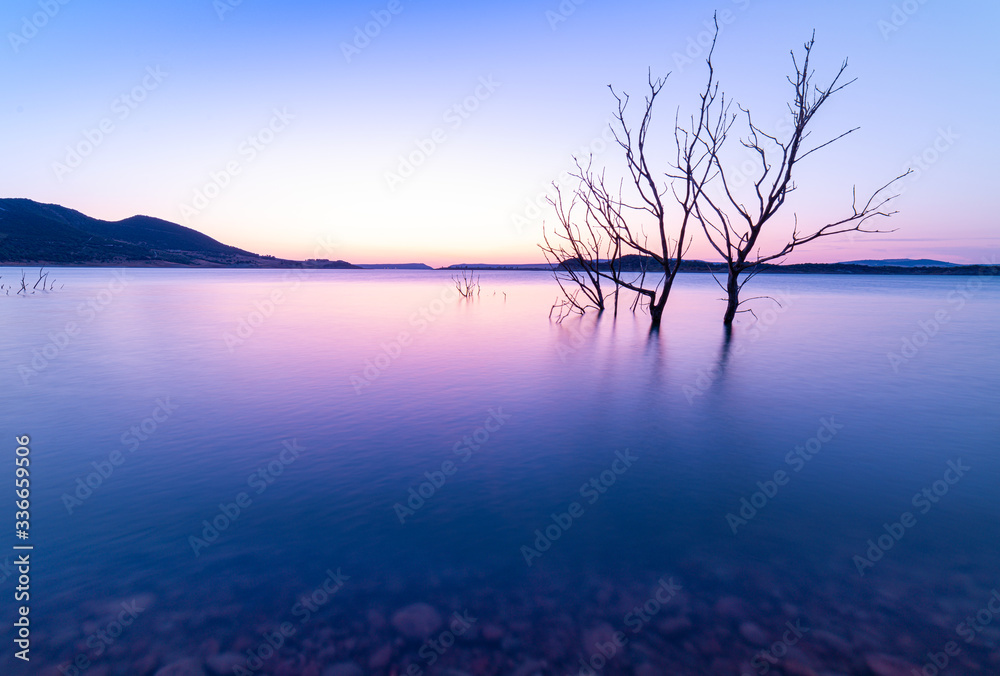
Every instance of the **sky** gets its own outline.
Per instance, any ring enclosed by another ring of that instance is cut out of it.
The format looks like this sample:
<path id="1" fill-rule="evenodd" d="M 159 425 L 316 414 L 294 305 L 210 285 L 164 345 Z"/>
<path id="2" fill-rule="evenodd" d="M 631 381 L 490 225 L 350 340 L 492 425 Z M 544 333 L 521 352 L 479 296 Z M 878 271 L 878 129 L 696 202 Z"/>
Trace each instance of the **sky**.
<path id="1" fill-rule="evenodd" d="M 181 223 L 236 247 L 281 257 L 342 259 L 355 263 L 528 263 L 543 260 L 537 244 L 555 216 L 544 200 L 574 166 L 573 156 L 590 156 L 613 177 L 624 171 L 622 152 L 605 141 L 615 104 L 607 85 L 633 95 L 632 120 L 639 114 L 648 74 L 667 77 L 650 134 L 651 158 L 658 173 L 669 170 L 674 117 L 690 113 L 704 81 L 707 31 L 717 10 L 723 22 L 713 63 L 725 94 L 751 109 L 763 128 L 777 128 L 787 109 L 792 51 L 816 32 L 814 60 L 818 82 L 830 78 L 846 56 L 855 83 L 829 100 L 815 120 L 812 140 L 823 141 L 855 126 L 861 129 L 803 162 L 794 194 L 762 240 L 763 253 L 785 243 L 796 215 L 803 231 L 849 214 L 852 188 L 865 195 L 909 169 L 884 234 L 828 237 L 792 254 L 787 262 L 830 262 L 870 258 L 933 258 L 975 264 L 1000 253 L 995 163 L 1000 147 L 995 127 L 1000 51 L 994 47 L 1000 4 L 967 0 L 846 0 L 834 3 L 746 0 L 687 1 L 517 0 L 501 3 L 389 0 L 324 2 L 300 0 L 101 0 L 7 0 L 0 11 L 1 195 L 60 204 L 108 221 L 143 214 Z M 703 235 L 695 234 L 688 257 L 716 260 Z M 735 147 L 730 159 L 737 167 L 751 156 Z"/>

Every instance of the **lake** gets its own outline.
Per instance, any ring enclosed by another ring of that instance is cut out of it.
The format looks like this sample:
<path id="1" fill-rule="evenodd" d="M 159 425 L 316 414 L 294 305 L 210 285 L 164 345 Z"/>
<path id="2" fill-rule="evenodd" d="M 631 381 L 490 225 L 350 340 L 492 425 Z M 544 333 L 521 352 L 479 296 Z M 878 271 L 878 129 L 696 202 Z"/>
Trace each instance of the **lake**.
<path id="1" fill-rule="evenodd" d="M 996 277 L 922 276 L 760 275 L 748 287 L 756 313 L 740 315 L 730 339 L 723 330 L 721 291 L 708 274 L 679 274 L 659 334 L 649 335 L 647 316 L 628 311 L 549 321 L 558 290 L 547 272 L 482 272 L 479 296 L 459 298 L 448 272 L 283 270 L 53 269 L 54 292 L 1 297 L 5 451 L 13 458 L 17 436 L 28 435 L 31 461 L 31 663 L 22 667 L 4 642 L 5 674 L 306 674 L 314 676 L 461 674 L 821 674 L 1000 673 L 1000 462 L 997 451 L 1000 386 L 1000 282 Z M 0 573 L 5 621 L 14 622 L 16 577 L 8 560 Z M 0 282 L 9 284 L 21 271 L 5 268 Z"/>

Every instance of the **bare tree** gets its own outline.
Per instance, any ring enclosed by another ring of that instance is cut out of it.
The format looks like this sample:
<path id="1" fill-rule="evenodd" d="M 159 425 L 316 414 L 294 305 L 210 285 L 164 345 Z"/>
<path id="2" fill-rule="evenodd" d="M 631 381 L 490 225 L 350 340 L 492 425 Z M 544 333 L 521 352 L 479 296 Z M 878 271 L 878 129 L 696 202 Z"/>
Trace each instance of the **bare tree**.
<path id="1" fill-rule="evenodd" d="M 453 275 L 452 280 L 461 296 L 464 298 L 470 298 L 474 295 L 480 295 L 481 289 L 479 281 L 479 276 L 464 269 L 461 276 Z"/>
<path id="2" fill-rule="evenodd" d="M 759 251 L 759 239 L 764 229 L 785 203 L 787 196 L 796 188 L 793 178 L 798 164 L 813 153 L 856 131 L 855 127 L 807 150 L 805 143 L 810 134 L 810 124 L 826 100 L 855 81 L 842 81 L 849 62 L 845 61 L 826 87 L 814 85 L 810 59 L 815 39 L 814 35 L 804 46 L 802 61 L 792 52 L 794 76 L 786 78 L 795 90 L 788 107 L 792 120 L 791 136 L 785 141 L 763 130 L 755 123 L 749 110 L 739 106 L 739 113 L 731 111 L 731 103 L 716 95 L 718 85 L 712 62 L 713 44 L 708 57 L 708 85 L 702 97 L 702 120 L 687 130 L 678 130 L 698 152 L 698 160 L 712 165 L 711 174 L 694 176 L 689 167 L 682 166 L 675 176 L 696 184 L 695 213 L 712 247 L 726 261 L 726 283 L 727 305 L 724 324 L 730 327 L 741 305 L 740 293 L 762 264 L 783 258 L 799 247 L 822 237 L 852 232 L 876 233 L 887 232 L 866 225 L 872 218 L 890 216 L 896 212 L 886 210 L 886 205 L 898 195 L 888 193 L 890 186 L 905 175 L 898 176 L 875 191 L 861 203 L 854 188 L 851 212 L 805 233 L 800 232 L 796 216 L 791 237 L 783 247 L 769 253 Z M 720 154 L 737 119 L 745 120 L 747 136 L 739 141 L 758 158 L 761 165 L 753 183 L 753 195 L 748 206 L 737 196 L 732 167 Z M 722 186 L 714 197 L 708 185 L 715 182 Z"/>
<path id="3" fill-rule="evenodd" d="M 654 106 L 666 80 L 649 78 L 644 112 L 637 131 L 625 120 L 629 97 L 610 88 L 618 104 L 612 129 L 626 159 L 627 178 L 610 187 L 603 172 L 577 161 L 577 185 L 566 205 L 559 190 L 553 203 L 559 223 L 554 242 L 546 234 L 543 249 L 555 268 L 565 300 L 556 306 L 567 312 L 603 311 L 606 297 L 600 280 L 608 280 L 613 285 L 616 303 L 620 288 L 636 293 L 633 309 L 640 303 L 649 308 L 654 331 L 659 325 L 672 286 L 688 246 L 688 227 L 701 228 L 715 251 L 723 258 L 727 281 L 719 283 L 728 296 L 724 324 L 730 327 L 740 309 L 742 288 L 766 263 L 782 259 L 800 247 L 822 237 L 852 232 L 874 233 L 887 232 L 867 225 L 872 218 L 893 216 L 886 205 L 897 196 L 888 191 L 904 172 L 860 202 L 854 189 L 851 210 L 843 216 L 803 233 L 795 216 L 791 238 L 781 247 L 766 253 L 760 251 L 760 236 L 796 187 L 793 179 L 800 161 L 857 130 L 853 128 L 807 150 L 812 119 L 829 98 L 855 81 L 844 81 L 847 60 L 826 87 L 814 85 L 810 61 L 815 35 L 806 43 L 802 61 L 792 52 L 794 96 L 788 106 L 792 122 L 791 138 L 782 140 L 758 127 L 748 109 L 734 105 L 721 91 L 712 63 L 718 32 L 718 20 L 707 60 L 708 76 L 697 111 L 682 125 L 679 112 L 674 121 L 675 159 L 663 173 L 653 170 L 646 147 Z M 737 193 L 736 170 L 723 156 L 728 137 L 739 119 L 746 124 L 746 136 L 738 141 L 761 162 L 747 206 Z M 652 244 L 642 224 L 652 222 Z M 634 190 L 632 199 L 623 198 L 625 185 Z M 625 270 L 623 257 L 639 263 Z"/>
<path id="4" fill-rule="evenodd" d="M 557 313 L 557 322 L 561 321 L 571 314 L 584 314 L 592 308 L 601 314 L 606 308 L 606 297 L 602 283 L 601 264 L 610 265 L 612 270 L 618 257 L 613 244 L 603 236 L 603 231 L 585 218 L 582 226 L 576 222 L 573 211 L 579 205 L 575 191 L 568 205 L 564 204 L 562 189 L 554 183 L 555 196 L 548 199 L 556 214 L 559 224 L 550 237 L 543 227 L 543 244 L 539 245 L 548 263 L 552 266 L 553 274 L 563 296 L 553 306 L 549 314 Z M 617 315 L 618 286 L 614 284 L 614 308 Z"/>
<path id="5" fill-rule="evenodd" d="M 641 122 L 636 130 L 626 119 L 630 97 L 609 87 L 617 103 L 612 130 L 618 146 L 624 151 L 627 174 L 617 185 L 609 184 L 604 170 L 595 170 L 590 159 L 585 167 L 577 157 L 577 186 L 566 205 L 559 190 L 552 201 L 560 226 L 557 245 L 547 238 L 542 248 L 549 258 L 557 261 L 556 275 L 564 274 L 560 284 L 571 311 L 584 312 L 589 306 L 603 311 L 606 296 L 602 293 L 601 278 L 613 284 L 616 311 L 619 291 L 624 288 L 636 293 L 633 308 L 641 304 L 649 309 L 652 329 L 658 329 L 675 278 L 688 245 L 687 228 L 695 222 L 698 193 L 711 168 L 692 139 L 676 133 L 677 164 L 687 169 L 688 175 L 679 177 L 652 169 L 647 150 L 647 141 L 656 101 L 666 82 L 665 77 L 654 80 L 650 74 Z M 670 205 L 672 201 L 681 208 L 675 234 L 671 222 Z M 623 264 L 625 256 L 639 264 L 626 271 Z M 652 244 L 642 223 L 652 223 Z M 571 282 L 577 286 L 576 290 L 568 292 L 563 282 Z M 631 199 L 624 196 L 625 184 L 633 191 Z M 703 112 L 694 129 L 707 119 Z M 588 302 L 579 302 L 580 292 Z M 575 271 L 566 275 L 570 265 Z"/>

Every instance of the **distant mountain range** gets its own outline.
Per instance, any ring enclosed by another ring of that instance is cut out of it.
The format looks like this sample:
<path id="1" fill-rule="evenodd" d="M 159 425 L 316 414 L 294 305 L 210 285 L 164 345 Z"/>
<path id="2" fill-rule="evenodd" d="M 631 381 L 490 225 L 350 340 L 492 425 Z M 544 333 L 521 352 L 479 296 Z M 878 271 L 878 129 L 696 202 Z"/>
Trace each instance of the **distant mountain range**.
<path id="1" fill-rule="evenodd" d="M 0 199 L 0 265 L 166 267 L 327 268 L 332 269 L 433 270 L 423 263 L 353 265 L 341 260 L 313 259 L 298 261 L 257 254 L 224 244 L 198 231 L 168 221 L 141 215 L 114 222 L 98 220 L 66 207 L 39 203 L 28 199 Z M 984 270 L 984 266 L 963 266 L 937 260 L 886 259 L 827 264 L 762 265 L 760 271 L 772 273 L 905 274 L 975 274 Z M 546 263 L 532 264 L 462 264 L 439 268 L 445 270 L 528 270 L 551 271 L 553 266 Z M 683 272 L 722 272 L 725 265 L 697 260 L 685 260 L 680 267 Z M 653 270 L 656 265 L 648 258 L 632 255 L 622 257 L 622 269 L 628 271 Z"/>
<path id="2" fill-rule="evenodd" d="M 990 266 L 974 265 L 968 266 L 930 260 L 888 259 L 883 261 L 875 260 L 825 264 L 815 263 L 786 264 L 782 265 L 766 264 L 759 265 L 758 272 L 765 273 L 810 274 L 918 274 L 951 275 L 978 274 Z M 465 264 L 453 265 L 441 269 L 450 270 L 537 270 L 550 271 L 557 266 L 547 263 L 540 263 L 532 265 L 509 265 Z M 622 256 L 620 270 L 627 272 L 640 272 L 644 269 L 655 270 L 658 266 L 652 258 L 636 255 Z M 726 264 L 693 259 L 681 261 L 680 272 L 725 272 Z M 578 262 L 573 260 L 565 262 L 568 267 L 581 268 Z M 607 269 L 608 260 L 601 260 L 602 269 Z"/>
<path id="3" fill-rule="evenodd" d="M 98 220 L 66 207 L 43 204 L 27 199 L 0 199 L 0 265 L 67 265 L 167 267 L 171 266 L 279 268 L 283 267 L 354 268 L 344 261 L 311 260 L 305 263 L 256 254 L 226 245 L 200 232 L 168 221 L 146 216 L 135 216 L 116 222 Z"/>
<path id="4" fill-rule="evenodd" d="M 363 269 L 385 270 L 388 269 L 411 270 L 433 270 L 434 268 L 422 263 L 409 263 L 405 264 L 358 264 L 356 267 Z"/>
<path id="5" fill-rule="evenodd" d="M 536 263 L 532 264 L 456 264 L 439 269 L 458 270 L 551 270 L 554 266 L 548 263 Z"/>
<path id="6" fill-rule="evenodd" d="M 898 267 L 960 267 L 960 264 L 927 259 L 882 259 L 880 260 L 864 260 L 848 261 L 840 264 L 847 265 L 859 265 L 877 267 L 883 267 L 887 266 Z"/>

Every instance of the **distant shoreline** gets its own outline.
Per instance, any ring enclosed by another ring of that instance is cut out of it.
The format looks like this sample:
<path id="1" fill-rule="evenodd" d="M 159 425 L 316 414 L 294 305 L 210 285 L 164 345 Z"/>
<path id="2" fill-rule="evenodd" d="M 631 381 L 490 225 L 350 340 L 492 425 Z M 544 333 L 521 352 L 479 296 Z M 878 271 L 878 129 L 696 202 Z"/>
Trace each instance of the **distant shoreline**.
<path id="1" fill-rule="evenodd" d="M 319 257 L 335 252 L 335 248 L 328 242 L 317 240 L 313 259 L 295 260 L 255 253 L 224 244 L 194 229 L 157 218 L 139 215 L 115 222 L 99 220 L 60 205 L 39 203 L 25 198 L 1 198 L 0 206 L 0 267 L 25 268 L 240 269 L 311 269 L 479 272 L 484 271 L 520 272 L 531 271 L 551 273 L 556 269 L 583 270 L 577 260 L 566 260 L 557 267 L 545 262 L 522 264 L 459 264 L 435 268 L 418 262 L 359 264 Z M 997 267 L 990 264 L 962 265 L 930 259 L 891 258 L 854 260 L 836 263 L 763 264 L 755 270 L 759 274 L 941 275 L 997 275 Z M 660 265 L 652 257 L 629 254 L 615 260 L 618 272 L 641 273 L 644 269 L 655 275 Z M 679 273 L 726 273 L 726 264 L 687 259 L 680 262 Z M 601 260 L 601 267 L 607 271 L 607 261 Z"/>
<path id="2" fill-rule="evenodd" d="M 69 269 L 106 268 L 202 270 L 333 270 L 363 272 L 401 271 L 406 272 L 537 272 L 549 274 L 553 273 L 553 268 L 524 266 L 453 266 L 437 268 L 419 268 L 385 265 L 370 267 L 352 265 L 338 266 L 318 264 L 311 261 L 295 261 L 284 259 L 274 259 L 270 264 L 230 265 L 211 263 L 196 265 L 187 265 L 158 261 L 124 261 L 117 263 L 102 261 L 68 263 L 64 262 L 30 261 L 0 261 L 0 268 L 34 268 Z M 989 265 L 955 265 L 951 267 L 927 267 L 873 266 L 835 263 L 831 264 L 806 263 L 806 264 L 772 265 L 763 266 L 757 274 L 820 274 L 866 276 L 980 276 L 1000 274 L 1000 267 Z M 724 264 L 691 263 L 685 262 L 679 273 L 705 274 L 725 272 Z M 659 274 L 653 270 L 648 274 Z M 624 270 L 638 273 L 638 270 Z"/>
<path id="3" fill-rule="evenodd" d="M 810 263 L 806 264 L 772 265 L 763 266 L 756 274 L 827 274 L 850 275 L 874 275 L 878 276 L 891 275 L 953 275 L 965 276 L 1000 274 L 1000 268 L 990 265 L 957 265 L 950 267 L 924 267 L 876 266 L 837 264 L 823 264 Z M 552 269 L 523 267 L 516 268 L 500 266 L 494 267 L 476 266 L 478 267 L 460 267 L 438 268 L 447 271 L 505 271 L 512 272 L 529 271 L 552 272 Z M 724 264 L 702 264 L 701 268 L 683 265 L 678 274 L 692 273 L 699 274 L 724 273 L 726 268 Z M 640 270 L 625 270 L 622 272 L 637 273 Z M 663 274 L 651 270 L 648 274 Z"/>

